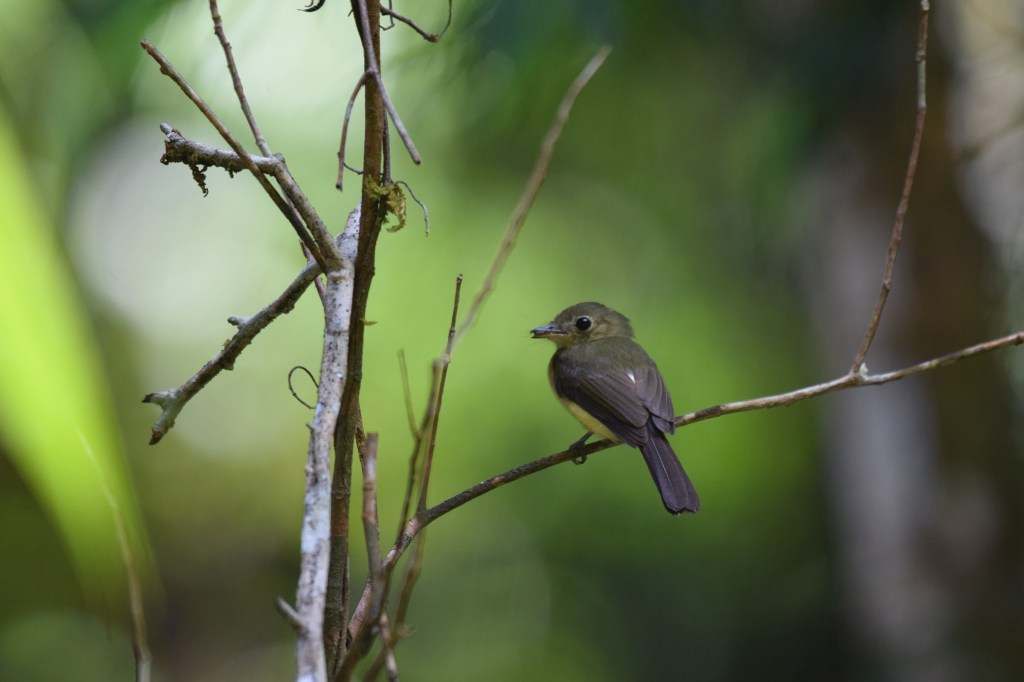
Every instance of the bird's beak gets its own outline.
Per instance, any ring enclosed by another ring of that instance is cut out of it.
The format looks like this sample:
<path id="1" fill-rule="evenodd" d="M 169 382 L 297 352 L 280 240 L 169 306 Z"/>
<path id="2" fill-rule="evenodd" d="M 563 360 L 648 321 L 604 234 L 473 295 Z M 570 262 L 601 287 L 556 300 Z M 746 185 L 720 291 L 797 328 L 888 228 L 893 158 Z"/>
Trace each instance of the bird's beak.
<path id="1" fill-rule="evenodd" d="M 550 338 L 554 337 L 567 336 L 568 332 L 553 323 L 535 328 L 531 330 L 531 338 Z"/>

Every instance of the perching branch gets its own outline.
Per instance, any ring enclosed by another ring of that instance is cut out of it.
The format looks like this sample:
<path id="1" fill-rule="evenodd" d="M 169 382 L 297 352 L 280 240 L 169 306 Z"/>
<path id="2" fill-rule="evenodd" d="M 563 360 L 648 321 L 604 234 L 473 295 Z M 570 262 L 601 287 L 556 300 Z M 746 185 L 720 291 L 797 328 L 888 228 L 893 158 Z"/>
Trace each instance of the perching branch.
<path id="1" fill-rule="evenodd" d="M 773 396 L 713 406 L 677 417 L 675 424 L 682 426 L 732 413 L 792 405 L 797 402 L 840 390 L 861 386 L 879 385 L 952 364 L 968 358 L 1012 346 L 1024 344 L 1024 330 L 1014 334 L 982 343 L 898 370 L 879 374 L 848 374 L 831 381 Z M 505 485 L 578 457 L 582 454 L 587 456 L 620 445 L 611 441 L 603 440 L 586 444 L 583 448 L 573 447 L 551 455 L 537 459 L 487 479 L 429 508 L 420 511 L 409 520 L 384 560 L 385 570 L 391 570 L 411 544 L 430 523 L 481 496 Z M 363 599 L 368 596 L 364 589 Z"/>

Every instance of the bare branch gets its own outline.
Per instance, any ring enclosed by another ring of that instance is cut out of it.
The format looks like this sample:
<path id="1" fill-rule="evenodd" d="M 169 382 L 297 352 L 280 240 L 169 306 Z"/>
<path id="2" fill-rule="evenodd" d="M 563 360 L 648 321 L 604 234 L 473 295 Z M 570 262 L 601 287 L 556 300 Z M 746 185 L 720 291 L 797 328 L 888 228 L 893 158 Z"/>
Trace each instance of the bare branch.
<path id="1" fill-rule="evenodd" d="M 427 498 L 431 471 L 436 442 L 438 425 L 448 370 L 450 364 L 454 341 L 463 278 L 460 273 L 456 279 L 454 299 L 450 327 L 444 354 L 434 361 L 435 372 L 439 373 L 437 384 L 437 394 L 433 396 L 428 411 L 430 415 L 429 434 L 425 456 L 418 503 L 418 509 L 425 509 Z"/>
<path id="2" fill-rule="evenodd" d="M 452 0 L 448 0 L 448 16 L 445 24 L 439 32 L 435 33 L 430 33 L 423 29 L 410 19 L 400 14 L 388 7 L 381 6 L 381 13 L 394 19 L 406 24 L 426 40 L 433 43 L 438 41 L 446 34 L 452 23 Z"/>
<path id="3" fill-rule="evenodd" d="M 148 643 L 142 584 L 122 508 L 110 487 L 103 470 L 99 465 L 92 447 L 82 432 L 76 429 L 76 433 L 87 459 L 94 468 L 101 492 L 111 512 L 122 564 L 125 570 L 129 601 L 129 611 L 131 619 L 131 636 L 133 652 L 135 660 L 135 682 L 149 682 L 150 678 L 152 658 Z"/>
<path id="4" fill-rule="evenodd" d="M 240 158 L 243 164 L 252 174 L 292 226 L 303 245 L 311 252 L 324 271 L 328 271 L 339 267 L 340 255 L 326 228 L 319 219 L 304 223 L 296 209 L 273 186 L 267 177 L 256 165 L 240 143 L 205 102 L 160 52 L 147 40 L 143 40 L 140 45 L 161 67 L 161 72 L 170 77 L 206 117 Z M 285 192 L 298 192 L 293 182 L 291 189 L 282 187 Z"/>
<path id="5" fill-rule="evenodd" d="M 161 131 L 166 135 L 165 152 L 161 159 L 161 163 L 183 163 L 193 169 L 193 174 L 198 166 L 212 166 L 222 168 L 232 173 L 254 166 L 263 174 L 272 176 L 278 183 L 284 193 L 291 212 L 297 211 L 302 220 L 311 227 L 318 240 L 324 237 L 331 239 L 329 232 L 306 195 L 301 190 L 291 174 L 283 157 L 279 153 L 272 156 L 239 155 L 234 151 L 222 150 L 187 139 L 169 125 L 165 123 L 160 125 Z"/>
<path id="6" fill-rule="evenodd" d="M 357 254 L 354 248 L 339 258 L 343 268 L 327 273 L 326 281 L 324 341 L 318 389 L 318 400 L 309 441 L 301 543 L 300 573 L 296 593 L 296 611 L 304 627 L 296 642 L 298 680 L 327 680 L 327 665 L 324 637 L 325 610 L 327 602 L 328 576 L 332 555 L 331 499 L 332 483 L 330 472 L 331 449 L 342 403 L 342 394 L 348 373 L 350 323 L 354 297 L 354 266 Z M 344 233 L 348 236 L 345 245 L 357 245 L 360 226 L 360 211 L 352 211 Z"/>
<path id="7" fill-rule="evenodd" d="M 279 596 L 275 600 L 275 608 L 279 613 L 292 627 L 299 636 L 304 633 L 305 626 L 299 615 L 289 603 L 283 598 Z"/>
<path id="8" fill-rule="evenodd" d="M 382 183 L 381 165 L 387 115 L 376 80 L 364 84 L 363 183 L 358 253 L 354 274 L 347 367 L 339 414 L 334 433 L 335 450 L 331 518 L 331 562 L 328 579 L 328 601 L 325 616 L 323 637 L 329 669 L 333 674 L 340 670 L 348 641 L 348 625 L 350 588 L 349 531 L 353 445 L 359 431 L 359 401 L 362 383 L 362 362 L 365 337 L 365 319 L 367 300 L 374 275 L 375 250 L 385 215 L 381 199 L 369 190 L 372 183 Z M 361 8 L 353 2 L 354 18 L 364 49 L 364 71 L 369 70 L 371 57 L 379 64 L 379 0 L 363 0 Z"/>
<path id="9" fill-rule="evenodd" d="M 345 158 L 346 144 L 350 120 L 353 107 L 358 94 L 363 87 L 369 75 L 365 71 L 359 78 L 347 104 L 342 130 L 341 140 L 338 153 L 339 163 L 339 168 L 336 183 L 337 190 L 343 190 L 343 174 L 346 167 Z"/>
<path id="10" fill-rule="evenodd" d="M 366 73 L 374 79 L 378 88 L 383 103 L 390 117 L 412 160 L 416 164 L 421 164 L 421 158 L 413 142 L 399 116 L 385 88 L 377 60 L 373 49 L 372 42 L 369 37 L 371 35 L 366 0 L 355 0 L 360 10 L 358 19 L 363 39 L 364 52 L 367 66 Z"/>
<path id="11" fill-rule="evenodd" d="M 210 9 L 214 27 L 214 31 L 221 45 L 225 55 L 230 76 L 243 113 L 253 134 L 258 149 L 266 156 L 270 156 L 271 152 L 250 108 L 233 55 L 231 46 L 223 29 L 222 20 L 216 0 L 209 0 Z"/>
<path id="12" fill-rule="evenodd" d="M 322 272 L 318 264 L 310 262 L 277 298 L 252 316 L 245 318 L 231 317 L 227 320 L 238 330 L 224 346 L 192 376 L 178 388 L 146 394 L 142 402 L 156 404 L 162 407 L 162 413 L 152 428 L 151 445 L 159 442 L 173 426 L 176 418 L 187 403 L 207 384 L 223 370 L 232 370 L 238 357 L 257 335 L 278 317 L 291 311 L 298 300 L 313 281 Z M 338 244 L 347 243 L 355 239 L 351 233 L 346 232 L 335 238 Z"/>
<path id="13" fill-rule="evenodd" d="M 459 341 L 474 322 L 487 298 L 492 290 L 515 244 L 516 240 L 537 195 L 545 179 L 555 145 L 563 130 L 575 101 L 582 90 L 604 62 L 611 50 L 610 46 L 603 46 L 590 60 L 570 86 L 556 112 L 555 119 L 543 139 L 539 154 L 530 177 L 509 224 L 502 242 L 482 285 L 475 296 L 470 309 L 456 335 L 455 342 Z"/>
<path id="14" fill-rule="evenodd" d="M 915 176 L 922 139 L 927 108 L 926 99 L 926 63 L 928 32 L 928 21 L 930 8 L 928 0 L 920 0 L 921 13 L 916 57 L 918 70 L 917 89 L 917 103 L 913 137 L 902 191 L 898 206 L 886 260 L 881 288 L 866 333 L 854 359 L 850 374 L 859 373 L 876 334 L 892 285 L 896 257 L 901 244 L 904 224 Z"/>
<path id="15" fill-rule="evenodd" d="M 858 386 L 879 385 L 952 364 L 961 360 L 977 355 L 1024 343 L 1024 331 L 974 345 L 940 357 L 929 360 L 895 371 L 879 374 L 858 373 L 851 370 L 848 374 L 827 382 L 772 396 L 712 406 L 677 418 L 676 425 L 682 426 L 727 414 L 792 405 L 797 402 L 842 389 Z"/>
<path id="16" fill-rule="evenodd" d="M 222 20 L 216 0 L 210 0 L 210 10 L 214 25 L 214 30 L 225 54 L 227 65 L 241 109 L 248 123 L 258 149 L 266 156 L 272 156 L 271 151 L 262 133 L 249 105 L 233 55 L 233 51 L 224 31 Z M 319 222 L 319 218 L 308 202 L 304 202 L 306 210 L 299 210 L 307 225 Z M 325 287 L 321 279 L 316 279 L 314 283 L 322 304 L 325 299 Z M 308 260 L 315 257 L 305 243 L 301 241 L 300 245 L 304 258 Z M 294 206 L 296 200 L 286 192 L 290 203 Z M 319 228 L 314 227 L 312 231 L 316 234 Z M 283 156 L 281 158 L 281 167 L 284 168 Z"/>
<path id="17" fill-rule="evenodd" d="M 232 150 L 223 150 L 185 138 L 180 132 L 164 122 L 159 128 L 167 138 L 165 142 L 165 152 L 160 160 L 162 164 L 180 163 L 191 166 L 206 166 L 222 168 L 232 174 L 248 169 L 248 164 L 252 162 L 262 173 L 274 176 L 283 162 L 281 155 L 267 156 L 246 155 L 248 162 Z"/>

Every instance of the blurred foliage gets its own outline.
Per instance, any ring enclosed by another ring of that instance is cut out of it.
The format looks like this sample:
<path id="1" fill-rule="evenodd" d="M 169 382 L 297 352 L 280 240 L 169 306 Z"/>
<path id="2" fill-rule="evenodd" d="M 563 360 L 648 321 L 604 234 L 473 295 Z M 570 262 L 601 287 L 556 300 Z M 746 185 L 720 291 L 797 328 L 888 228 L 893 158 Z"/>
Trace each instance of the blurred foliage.
<path id="1" fill-rule="evenodd" d="M 571 302 L 596 299 L 625 312 L 666 377 L 679 412 L 794 388 L 826 377 L 812 346 L 800 263 L 808 225 L 793 192 L 818 144 L 878 105 L 911 106 L 914 4 L 888 1 L 821 3 L 615 1 L 539 3 L 477 1 L 455 3 L 455 25 L 438 45 L 426 45 L 400 25 L 384 34 L 384 79 L 426 162 L 413 168 L 393 140 L 394 174 L 430 206 L 431 234 L 425 238 L 415 206 L 402 232 L 382 235 L 369 310 L 362 407 L 367 429 L 380 432 L 381 541 L 391 543 L 411 449 L 396 353 L 407 351 L 415 406 L 424 409 L 431 361 L 444 347 L 455 275 L 465 274 L 464 308 L 489 265 L 563 90 L 600 43 L 616 48 L 576 105 L 543 190 L 494 294 L 475 327 L 455 351 L 448 380 L 432 485 L 433 502 L 527 460 L 559 450 L 580 434 L 549 392 L 545 371 L 552 348 L 527 334 Z M 3 183 L 5 213 L 26 200 L 43 216 L 4 220 L 4 247 L 53 223 L 83 303 L 63 312 L 39 282 L 60 279 L 20 264 L 0 295 L 32 309 L 34 337 L 74 343 L 78 368 L 94 366 L 89 344 L 65 329 L 84 311 L 98 336 L 105 393 L 110 394 L 165 595 L 150 594 L 150 624 L 157 679 L 227 680 L 288 678 L 292 669 L 291 631 L 272 609 L 273 597 L 294 595 L 308 414 L 289 394 L 284 377 L 294 364 L 318 367 L 322 315 L 312 294 L 270 329 L 183 411 L 170 435 L 155 449 L 146 445 L 155 409 L 138 403 L 144 393 L 179 385 L 234 331 L 223 320 L 261 308 L 287 284 L 303 262 L 290 231 L 249 179 L 209 172 L 210 197 L 204 199 L 185 169 L 160 166 L 162 121 L 203 142 L 224 146 L 136 45 L 149 37 L 236 131 L 245 130 L 202 2 L 0 2 L 0 102 L 20 147 L 2 157 L 0 174 L 28 174 L 31 188 Z M 413 635 L 399 650 L 400 671 L 410 680 L 837 679 L 871 669 L 844 636 L 835 537 L 822 480 L 819 408 L 805 404 L 787 411 L 738 415 L 686 427 L 672 441 L 703 497 L 703 512 L 683 519 L 666 516 L 638 455 L 620 447 L 593 457 L 584 467 L 561 466 L 488 495 L 431 526 L 423 576 L 412 606 Z M 219 3 L 247 91 L 264 133 L 336 231 L 356 198 L 333 188 L 340 120 L 359 70 L 359 48 L 344 2 L 331 2 L 311 16 L 284 2 L 258 6 L 236 0 Z M 110 680 L 131 666 L 122 606 L 91 609 L 68 583 L 81 569 L 57 545 L 58 507 L 37 488 L 2 421 L 4 557 L 0 613 L 0 679 L 62 679 L 41 654 L 74 640 L 83 680 Z M 66 365 L 36 370 L 18 395 L 39 392 L 35 414 L 52 413 L 69 392 Z M 396 7 L 429 29 L 442 26 L 447 7 L 440 2 Z M 92 483 L 37 449 L 29 454 L 58 468 L 53 479 L 84 489 Z M 93 451 L 118 453 L 113 434 L 94 442 Z M 107 548 L 111 540 L 74 532 L 71 539 Z M 348 154 L 358 155 L 359 114 L 354 116 Z M 356 549 L 353 585 L 366 578 Z M 19 416 L 45 431 L 41 416 Z"/>

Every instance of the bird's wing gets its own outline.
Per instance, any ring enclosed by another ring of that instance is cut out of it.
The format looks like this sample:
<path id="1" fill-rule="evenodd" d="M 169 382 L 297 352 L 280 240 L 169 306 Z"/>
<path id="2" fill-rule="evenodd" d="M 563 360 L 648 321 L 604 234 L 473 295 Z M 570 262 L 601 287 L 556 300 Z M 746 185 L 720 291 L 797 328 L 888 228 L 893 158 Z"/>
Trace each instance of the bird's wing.
<path id="1" fill-rule="evenodd" d="M 653 416 L 658 430 L 671 432 L 672 407 L 664 382 L 656 368 L 643 362 L 627 363 L 627 368 L 615 367 L 591 357 L 587 372 L 572 371 L 570 362 L 557 363 L 552 374 L 555 392 L 576 404 L 603 424 L 622 441 L 638 448 L 648 440 L 647 423 Z M 639 346 L 635 346 L 636 351 L 643 353 Z"/>
<path id="2" fill-rule="evenodd" d="M 675 432 L 675 413 L 671 398 L 662 376 L 652 361 L 645 369 L 638 371 L 637 378 L 638 397 L 650 413 L 655 425 L 660 431 L 671 434 Z"/>

